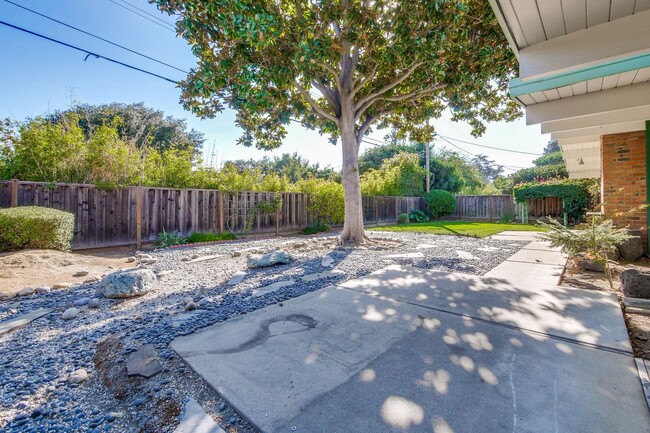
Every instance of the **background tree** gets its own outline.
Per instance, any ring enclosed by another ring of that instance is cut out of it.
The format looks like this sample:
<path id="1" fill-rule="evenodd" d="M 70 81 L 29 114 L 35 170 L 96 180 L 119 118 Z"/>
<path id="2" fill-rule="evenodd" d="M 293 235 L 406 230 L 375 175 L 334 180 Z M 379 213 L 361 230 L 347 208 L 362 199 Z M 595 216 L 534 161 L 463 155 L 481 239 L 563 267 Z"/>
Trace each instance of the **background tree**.
<path id="1" fill-rule="evenodd" d="M 561 150 L 557 140 L 553 140 L 548 142 L 543 151 L 543 155 L 533 161 L 533 167 L 525 168 L 517 171 L 506 177 L 500 177 L 495 180 L 495 186 L 504 193 L 511 194 L 514 186 L 524 183 L 545 181 L 559 179 L 567 179 L 569 176 Z"/>
<path id="2" fill-rule="evenodd" d="M 426 170 L 419 164 L 419 155 L 403 152 L 383 161 L 385 162 L 376 170 L 372 169 L 361 175 L 361 189 L 363 194 L 371 196 L 377 195 L 390 196 L 421 196 L 425 193 L 424 189 Z"/>
<path id="3" fill-rule="evenodd" d="M 478 171 L 485 183 L 492 183 L 496 178 L 502 174 L 504 170 L 503 166 L 499 165 L 493 160 L 489 160 L 488 156 L 483 154 L 479 154 L 472 158 L 471 163 Z"/>
<path id="4" fill-rule="evenodd" d="M 228 106 L 238 111 L 237 123 L 244 131 L 239 143 L 266 149 L 280 146 L 291 119 L 342 142 L 342 179 L 345 195 L 345 220 L 341 238 L 342 243 L 364 242 L 358 158 L 361 141 L 373 125 L 394 128 L 414 141 L 429 141 L 432 131 L 425 121 L 439 116 L 448 104 L 453 110 L 453 120 L 469 121 L 476 136 L 485 130 L 482 120 L 509 120 L 519 115 L 519 109 L 507 96 L 507 82 L 514 74 L 516 61 L 488 3 L 483 0 L 430 0 L 396 1 L 345 0 L 318 2 L 303 0 L 243 0 L 223 2 L 208 0 L 156 0 L 161 10 L 181 16 L 178 26 L 180 33 L 191 45 L 198 62 L 181 86 L 183 105 L 202 117 L 211 117 Z"/>
<path id="5" fill-rule="evenodd" d="M 203 133 L 193 130 L 187 130 L 187 124 L 185 119 L 178 119 L 171 116 L 165 116 L 162 111 L 147 107 L 142 103 L 131 104 L 111 103 L 100 105 L 78 104 L 67 110 L 59 111 L 45 117 L 45 119 L 54 123 L 66 122 L 71 115 L 75 118 L 86 137 L 90 137 L 94 129 L 109 124 L 115 124 L 120 137 L 125 140 L 134 142 L 139 149 L 150 146 L 162 153 L 168 149 L 187 150 L 200 154 L 204 140 Z"/>

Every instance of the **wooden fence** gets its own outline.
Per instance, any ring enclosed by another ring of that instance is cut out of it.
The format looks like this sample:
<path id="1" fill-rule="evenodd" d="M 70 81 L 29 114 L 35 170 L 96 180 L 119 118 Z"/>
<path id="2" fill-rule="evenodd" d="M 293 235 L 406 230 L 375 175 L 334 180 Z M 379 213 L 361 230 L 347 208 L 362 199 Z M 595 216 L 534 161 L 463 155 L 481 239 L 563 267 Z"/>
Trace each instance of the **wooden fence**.
<path id="1" fill-rule="evenodd" d="M 313 222 L 308 212 L 309 195 L 300 193 L 242 192 L 236 193 L 224 193 L 214 190 L 140 187 L 106 190 L 83 184 L 61 184 L 15 181 L 0 182 L 0 208 L 14 206 L 45 206 L 75 213 L 75 235 L 72 248 L 80 249 L 144 243 L 154 241 L 161 231 L 178 231 L 186 235 L 195 232 L 223 232 L 229 230 L 240 232 L 244 230 L 248 216 L 257 203 L 271 200 L 279 195 L 283 203 L 281 209 L 274 214 L 257 215 L 253 221 L 250 233 L 259 234 L 298 231 Z M 399 214 L 422 208 L 422 199 L 415 197 L 363 197 L 364 223 L 375 224 L 395 222 Z"/>
<path id="2" fill-rule="evenodd" d="M 527 217 L 525 221 L 543 218 L 548 216 L 558 218 L 563 218 L 563 212 L 562 199 L 557 197 L 550 197 L 528 200 L 525 206 L 515 203 L 511 195 L 480 195 L 472 196 L 456 195 L 456 210 L 452 217 L 457 219 L 478 220 L 491 220 L 510 219 L 518 221 L 522 221 L 522 213 L 527 212 Z"/>
<path id="3" fill-rule="evenodd" d="M 253 221 L 251 234 L 276 234 L 301 230 L 313 221 L 308 211 L 309 195 L 300 193 L 241 192 L 231 193 L 202 189 L 179 189 L 144 187 L 131 187 L 105 191 L 92 185 L 10 181 L 1 181 L 0 186 L 0 208 L 14 206 L 44 206 L 72 212 L 75 216 L 75 233 L 73 247 L 77 249 L 146 243 L 154 241 L 161 231 L 178 231 L 186 235 L 195 232 L 243 232 L 248 216 L 257 203 L 271 200 L 278 196 L 282 197 L 282 208 L 274 214 L 257 215 Z M 495 220 L 510 218 L 521 221 L 522 210 L 528 209 L 528 218 L 535 219 L 547 216 L 562 217 L 562 200 L 557 198 L 530 200 L 526 206 L 516 205 L 510 195 L 488 196 L 456 196 L 457 207 L 451 218 L 473 220 Z M 425 210 L 423 199 L 416 197 L 389 197 L 378 196 L 362 198 L 364 222 L 368 225 L 394 223 L 399 215 L 415 209 Z"/>

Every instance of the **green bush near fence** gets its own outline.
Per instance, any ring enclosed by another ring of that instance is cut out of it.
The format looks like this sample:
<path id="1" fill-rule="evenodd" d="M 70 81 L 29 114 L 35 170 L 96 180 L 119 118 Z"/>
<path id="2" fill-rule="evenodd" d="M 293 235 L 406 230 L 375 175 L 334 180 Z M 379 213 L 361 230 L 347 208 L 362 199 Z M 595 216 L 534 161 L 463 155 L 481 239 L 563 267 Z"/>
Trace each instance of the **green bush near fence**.
<path id="1" fill-rule="evenodd" d="M 74 224 L 75 218 L 72 213 L 49 208 L 32 206 L 26 206 L 12 208 L 0 209 L 0 251 L 5 251 L 23 249 L 51 249 L 69 252 L 74 234 Z"/>
<path id="2" fill-rule="evenodd" d="M 432 190 L 424 196 L 425 202 L 426 202 L 427 212 L 432 218 L 436 219 L 454 213 L 456 208 L 456 200 L 453 194 L 447 191 L 441 190 Z"/>
<path id="3" fill-rule="evenodd" d="M 195 243 L 210 242 L 230 240 L 234 240 L 237 238 L 234 234 L 229 232 L 217 233 L 202 233 L 196 232 L 189 235 L 186 240 L 186 243 L 190 244 Z"/>

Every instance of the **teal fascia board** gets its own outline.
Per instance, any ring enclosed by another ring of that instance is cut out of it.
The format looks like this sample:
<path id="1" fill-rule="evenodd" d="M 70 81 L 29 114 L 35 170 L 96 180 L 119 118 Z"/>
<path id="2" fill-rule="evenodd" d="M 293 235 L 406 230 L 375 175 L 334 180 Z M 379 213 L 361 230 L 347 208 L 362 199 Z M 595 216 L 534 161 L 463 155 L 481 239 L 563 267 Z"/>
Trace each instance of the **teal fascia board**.
<path id="1" fill-rule="evenodd" d="M 582 68 L 577 70 L 570 71 L 528 81 L 523 81 L 519 78 L 512 79 L 510 82 L 510 93 L 511 97 L 515 97 L 541 91 L 551 90 L 594 79 L 640 69 L 650 67 L 650 53 L 646 53 L 601 64 Z"/>

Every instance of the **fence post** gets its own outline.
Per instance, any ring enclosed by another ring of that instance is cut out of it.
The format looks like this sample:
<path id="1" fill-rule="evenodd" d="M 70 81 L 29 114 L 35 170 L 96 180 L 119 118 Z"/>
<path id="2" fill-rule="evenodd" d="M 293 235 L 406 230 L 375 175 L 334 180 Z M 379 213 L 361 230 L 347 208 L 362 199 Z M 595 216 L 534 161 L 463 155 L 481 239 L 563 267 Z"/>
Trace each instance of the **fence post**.
<path id="1" fill-rule="evenodd" d="M 142 247 L 142 204 L 143 200 L 142 193 L 142 186 L 138 186 L 135 188 L 136 194 L 136 246 L 138 249 Z"/>
<path id="2" fill-rule="evenodd" d="M 219 205 L 219 211 L 217 215 L 218 220 L 219 232 L 222 233 L 224 232 L 224 212 L 225 214 L 224 199 L 222 191 L 218 191 L 217 194 L 217 200 Z"/>
<path id="3" fill-rule="evenodd" d="M 18 205 L 18 180 L 16 179 L 12 179 L 11 182 L 11 207 L 17 207 Z"/>
<path id="4" fill-rule="evenodd" d="M 281 211 L 281 207 L 277 208 L 276 207 L 275 224 L 276 236 L 279 236 L 280 219 Z M 278 199 L 278 193 L 274 193 L 274 201 Z M 280 193 L 280 199 L 282 199 L 282 195 Z M 284 202 L 284 200 L 281 201 Z"/>

